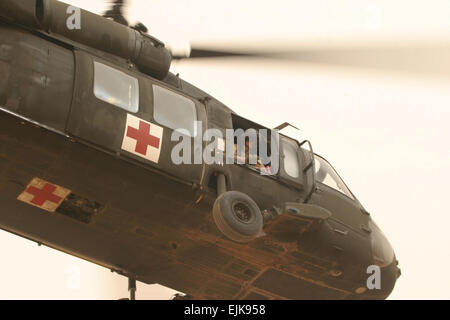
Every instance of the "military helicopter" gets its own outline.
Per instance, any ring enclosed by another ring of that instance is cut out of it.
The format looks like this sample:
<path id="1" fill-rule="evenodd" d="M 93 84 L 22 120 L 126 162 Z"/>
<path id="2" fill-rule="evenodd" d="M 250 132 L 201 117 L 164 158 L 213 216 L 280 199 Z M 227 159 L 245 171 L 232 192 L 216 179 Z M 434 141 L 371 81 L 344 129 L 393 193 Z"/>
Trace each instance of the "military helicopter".
<path id="1" fill-rule="evenodd" d="M 209 142 L 202 139 L 207 130 L 214 129 L 226 136 L 226 130 L 274 131 L 240 116 L 215 98 L 169 72 L 172 59 L 183 58 L 173 55 L 161 41 L 147 34 L 147 28 L 141 24 L 130 27 L 122 13 L 123 1 L 116 1 L 114 8 L 101 16 L 55 0 L 2 0 L 0 7 L 0 229 L 105 267 L 130 279 L 130 292 L 133 300 L 136 280 L 149 284 L 158 283 L 179 290 L 192 299 L 383 299 L 390 294 L 400 273 L 393 249 L 371 217 L 326 159 L 315 154 L 309 141 L 298 141 L 277 132 L 290 124 L 281 124 L 265 142 L 278 148 L 271 155 L 269 170 L 275 161 L 280 167 L 269 175 L 250 163 L 207 162 L 193 163 L 174 163 L 172 155 L 179 142 L 170 138 L 180 129 L 190 148 L 189 159 L 206 148 Z M 237 55 L 241 54 L 192 48 L 191 58 Z M 380 272 L 379 288 L 367 288 L 369 266 L 376 266 Z M 217 140 L 218 153 L 230 150 Z M 232 147 L 238 137 L 233 135 Z M 204 126 L 193 127 L 200 121 Z M 245 142 L 245 153 L 250 143 Z"/>

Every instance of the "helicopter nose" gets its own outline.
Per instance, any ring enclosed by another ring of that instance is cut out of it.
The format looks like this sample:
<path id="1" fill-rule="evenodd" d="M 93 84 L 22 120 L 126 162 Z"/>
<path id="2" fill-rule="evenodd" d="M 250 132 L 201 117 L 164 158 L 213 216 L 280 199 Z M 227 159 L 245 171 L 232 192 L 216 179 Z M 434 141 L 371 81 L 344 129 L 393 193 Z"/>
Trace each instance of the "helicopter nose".
<path id="1" fill-rule="evenodd" d="M 384 299 L 388 297 L 394 288 L 397 280 L 400 276 L 401 272 L 398 266 L 398 260 L 394 258 L 393 262 L 389 265 L 385 267 L 381 268 L 381 291 L 380 293 L 382 298 Z"/>
<path id="2" fill-rule="evenodd" d="M 395 254 L 393 249 L 386 237 L 373 220 L 369 222 L 370 230 L 371 228 L 372 259 L 375 264 L 380 267 L 381 277 L 381 289 L 376 292 L 372 292 L 376 298 L 387 298 L 392 291 L 398 278 L 401 274 Z"/>
<path id="3" fill-rule="evenodd" d="M 384 267 L 390 265 L 394 262 L 395 258 L 394 250 L 386 237 L 373 220 L 369 221 L 369 226 L 371 230 L 371 237 L 372 257 L 374 262 L 379 266 Z"/>
<path id="4" fill-rule="evenodd" d="M 386 299 L 390 295 L 394 288 L 397 280 L 400 276 L 401 272 L 398 266 L 398 261 L 394 258 L 391 264 L 379 268 L 379 274 L 377 286 L 373 286 L 369 285 L 369 279 L 364 279 L 367 280 L 364 286 L 359 288 L 355 290 L 356 293 L 362 295 L 358 298 L 371 300 Z"/>

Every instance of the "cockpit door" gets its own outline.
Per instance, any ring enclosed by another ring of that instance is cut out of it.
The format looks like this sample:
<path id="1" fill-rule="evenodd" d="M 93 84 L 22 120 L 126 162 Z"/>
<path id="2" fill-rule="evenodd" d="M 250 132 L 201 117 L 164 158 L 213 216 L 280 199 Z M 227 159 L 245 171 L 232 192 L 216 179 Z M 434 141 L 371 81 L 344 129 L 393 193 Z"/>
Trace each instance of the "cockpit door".
<path id="1" fill-rule="evenodd" d="M 203 171 L 205 164 L 202 157 L 202 151 L 205 144 L 202 139 L 206 126 L 206 113 L 204 104 L 181 91 L 169 86 L 159 81 L 153 79 L 146 82 L 147 89 L 152 95 L 152 103 L 147 107 L 151 116 L 151 120 L 152 124 L 159 127 L 163 132 L 160 140 L 161 146 L 161 153 L 158 163 L 154 165 L 170 175 L 180 178 L 185 182 L 192 184 L 200 184 L 203 175 Z"/>
<path id="2" fill-rule="evenodd" d="M 139 117 L 143 116 L 139 106 L 141 98 L 139 94 L 139 79 L 131 72 L 122 66 L 113 64 L 82 51 L 75 51 L 75 59 L 76 63 L 74 96 L 67 128 L 68 133 L 80 140 L 105 151 L 116 153 L 120 151 L 127 114 L 131 113 Z"/>

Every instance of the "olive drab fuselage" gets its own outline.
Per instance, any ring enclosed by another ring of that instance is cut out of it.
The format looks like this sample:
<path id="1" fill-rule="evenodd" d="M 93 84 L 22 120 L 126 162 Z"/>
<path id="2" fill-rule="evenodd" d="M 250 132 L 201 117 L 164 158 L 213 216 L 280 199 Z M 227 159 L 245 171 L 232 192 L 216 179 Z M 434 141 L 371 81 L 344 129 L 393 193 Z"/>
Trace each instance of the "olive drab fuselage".
<path id="1" fill-rule="evenodd" d="M 282 163 L 287 149 L 280 143 L 280 169 L 276 175 L 263 175 L 248 164 L 174 164 L 170 153 L 177 143 L 170 138 L 175 129 L 158 118 L 159 99 L 163 94 L 191 106 L 195 120 L 203 122 L 200 135 L 210 128 L 225 133 L 226 129 L 263 127 L 239 116 L 218 100 L 169 72 L 170 54 L 160 41 L 81 9 L 81 30 L 69 31 L 64 26 L 67 4 L 51 0 L 9 1 L 3 0 L 0 5 L 0 228 L 18 235 L 87 260 L 146 283 L 159 283 L 201 299 L 347 299 L 386 298 L 392 290 L 399 272 L 395 256 L 381 262 L 377 253 L 379 233 L 367 212 L 357 200 L 323 183 L 316 181 L 311 146 L 280 135 L 280 139 L 295 146 L 300 174 L 293 178 Z M 224 177 L 224 188 L 229 191 L 239 191 L 254 200 L 264 216 L 263 233 L 252 241 L 241 243 L 230 240 L 217 228 L 211 212 L 218 193 L 218 177 Z M 107 78 L 118 76 L 133 97 L 125 101 L 105 96 L 105 92 L 114 91 L 120 96 L 122 88 Z M 381 288 L 367 288 L 368 266 L 380 266 Z M 301 214 L 301 204 L 320 209 L 330 215 L 318 217 Z M 191 136 L 193 154 L 198 146 Z"/>

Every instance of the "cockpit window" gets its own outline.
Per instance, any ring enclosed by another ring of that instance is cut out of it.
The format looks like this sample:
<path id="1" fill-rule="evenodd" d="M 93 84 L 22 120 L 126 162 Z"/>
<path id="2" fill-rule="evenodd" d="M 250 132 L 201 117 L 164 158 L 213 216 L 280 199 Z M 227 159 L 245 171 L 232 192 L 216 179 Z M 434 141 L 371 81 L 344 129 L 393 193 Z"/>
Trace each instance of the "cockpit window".
<path id="1" fill-rule="evenodd" d="M 356 200 L 353 195 L 342 180 L 337 173 L 327 161 L 319 156 L 315 155 L 315 171 L 316 181 L 320 182 L 344 194 L 350 198 Z"/>
<path id="2" fill-rule="evenodd" d="M 283 139 L 282 141 L 284 156 L 284 169 L 287 174 L 291 177 L 294 178 L 298 178 L 300 174 L 300 162 L 298 156 L 298 145 L 296 144 L 292 141 L 287 139 Z"/>

